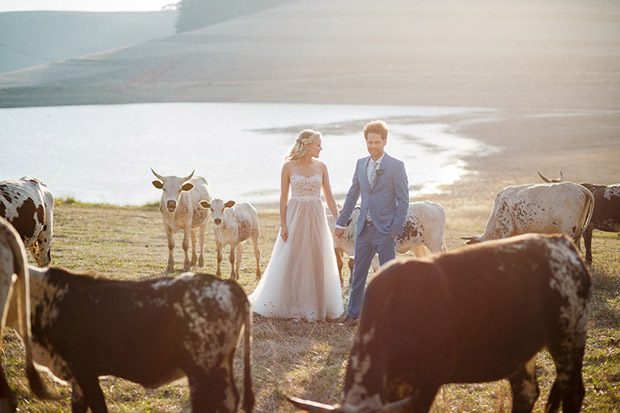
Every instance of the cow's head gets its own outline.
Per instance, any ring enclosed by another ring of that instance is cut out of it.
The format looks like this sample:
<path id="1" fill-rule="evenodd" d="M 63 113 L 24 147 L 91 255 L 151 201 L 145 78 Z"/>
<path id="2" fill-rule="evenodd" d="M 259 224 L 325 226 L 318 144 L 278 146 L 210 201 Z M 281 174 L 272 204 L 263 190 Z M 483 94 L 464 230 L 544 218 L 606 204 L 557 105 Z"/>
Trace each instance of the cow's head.
<path id="1" fill-rule="evenodd" d="M 215 224 L 219 225 L 223 222 L 224 216 L 224 212 L 225 208 L 230 208 L 235 205 L 235 201 L 230 200 L 224 204 L 224 201 L 220 199 L 215 199 L 210 202 L 206 200 L 201 200 L 199 204 L 202 208 L 206 209 L 210 209 L 212 212 L 212 216 Z"/>
<path id="2" fill-rule="evenodd" d="M 316 402 L 287 396 L 287 400 L 297 408 L 310 413 L 330 412 L 347 413 L 370 413 L 391 412 L 398 411 L 402 409 L 407 411 L 412 407 L 417 395 L 417 391 L 416 394 L 405 398 L 398 401 L 385 404 L 382 404 L 378 397 L 370 398 L 357 405 L 346 404 L 333 406 Z"/>
<path id="3" fill-rule="evenodd" d="M 162 176 L 158 174 L 151 168 L 151 170 L 155 176 L 159 179 L 152 182 L 155 187 L 163 190 L 163 191 L 160 203 L 161 208 L 165 207 L 171 213 L 175 212 L 182 192 L 187 192 L 193 189 L 194 185 L 188 181 L 192 178 L 194 171 L 188 176 L 183 178 L 174 176 Z"/>
<path id="4" fill-rule="evenodd" d="M 44 227 L 40 234 L 38 238 L 29 248 L 39 267 L 44 267 L 50 264 L 51 260 L 51 249 L 52 233 L 47 229 L 47 225 L 44 225 Z"/>

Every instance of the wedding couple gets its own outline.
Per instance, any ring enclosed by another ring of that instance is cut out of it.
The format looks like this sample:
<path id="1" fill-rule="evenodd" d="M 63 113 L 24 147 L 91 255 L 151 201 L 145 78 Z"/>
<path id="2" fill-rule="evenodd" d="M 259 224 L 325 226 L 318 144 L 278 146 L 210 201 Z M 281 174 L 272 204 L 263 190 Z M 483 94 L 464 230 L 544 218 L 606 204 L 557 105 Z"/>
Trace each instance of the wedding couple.
<path id="1" fill-rule="evenodd" d="M 403 162 L 389 156 L 384 150 L 387 142 L 388 129 L 384 121 L 372 121 L 365 126 L 364 135 L 369 156 L 358 160 L 352 182 L 343 208 L 339 216 L 331 189 L 326 165 L 317 160 L 322 149 L 320 132 L 309 129 L 300 133 L 282 169 L 280 207 L 280 235 L 275 243 L 270 261 L 259 284 L 249 298 L 255 312 L 266 317 L 302 319 L 314 321 L 339 318 L 343 312 L 343 302 L 332 237 L 320 197 L 322 188 L 328 207 L 336 220 L 335 237 L 343 237 L 345 226 L 361 194 L 361 210 L 356 229 L 355 260 L 348 309 L 343 325 L 354 326 L 360 314 L 368 271 L 374 254 L 378 253 L 381 265 L 395 257 L 395 238 L 402 232 L 409 203 L 408 180 Z"/>

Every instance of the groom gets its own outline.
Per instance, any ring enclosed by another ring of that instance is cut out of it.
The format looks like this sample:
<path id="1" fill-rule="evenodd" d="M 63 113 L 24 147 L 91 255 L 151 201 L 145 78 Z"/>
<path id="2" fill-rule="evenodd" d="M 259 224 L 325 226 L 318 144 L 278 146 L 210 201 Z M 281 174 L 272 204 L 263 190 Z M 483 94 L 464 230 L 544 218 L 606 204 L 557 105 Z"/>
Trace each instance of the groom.
<path id="1" fill-rule="evenodd" d="M 387 142 L 388 128 L 384 121 L 372 121 L 365 126 L 364 135 L 369 156 L 358 160 L 350 189 L 347 194 L 344 206 L 336 223 L 335 234 L 339 239 L 343 236 L 345 224 L 349 219 L 358 199 L 361 194 L 361 204 L 360 217 L 356 225 L 355 258 L 349 304 L 344 324 L 348 326 L 356 325 L 360 314 L 368 272 L 374 254 L 378 253 L 381 265 L 395 257 L 395 238 L 402 232 L 408 209 L 409 199 L 408 180 L 403 162 L 389 156 L 384 150 Z"/>

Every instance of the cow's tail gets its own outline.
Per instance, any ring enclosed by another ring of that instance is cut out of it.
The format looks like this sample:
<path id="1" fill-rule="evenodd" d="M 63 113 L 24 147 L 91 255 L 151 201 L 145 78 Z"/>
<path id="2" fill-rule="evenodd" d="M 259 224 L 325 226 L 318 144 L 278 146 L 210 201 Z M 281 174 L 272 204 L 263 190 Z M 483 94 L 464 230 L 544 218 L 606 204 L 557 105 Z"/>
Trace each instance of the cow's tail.
<path id="1" fill-rule="evenodd" d="M 586 200 L 582 214 L 579 219 L 578 226 L 575 233 L 574 238 L 575 242 L 579 245 L 579 240 L 582 234 L 586 229 L 589 225 L 593 214 L 594 208 L 594 197 L 591 191 L 584 187 L 580 186 L 586 198 Z"/>
<path id="2" fill-rule="evenodd" d="M 8 301 L 9 303 L 15 299 L 16 305 L 18 331 L 23 341 L 26 355 L 25 368 L 30 387 L 34 394 L 41 399 L 56 400 L 60 399 L 60 396 L 49 393 L 33 363 L 31 331 L 30 318 L 30 297 L 29 278 L 25 248 L 18 233 L 14 230 L 12 226 L 5 221 L 0 223 L 0 228 L 2 235 L 9 243 L 14 259 L 14 266 L 15 272 L 13 286 L 15 295 L 11 294 Z"/>
<path id="3" fill-rule="evenodd" d="M 252 330 L 252 309 L 250 303 L 245 299 L 244 312 L 245 312 L 244 319 L 244 383 L 243 406 L 245 411 L 249 413 L 253 412 L 255 401 L 251 372 L 251 352 Z"/>

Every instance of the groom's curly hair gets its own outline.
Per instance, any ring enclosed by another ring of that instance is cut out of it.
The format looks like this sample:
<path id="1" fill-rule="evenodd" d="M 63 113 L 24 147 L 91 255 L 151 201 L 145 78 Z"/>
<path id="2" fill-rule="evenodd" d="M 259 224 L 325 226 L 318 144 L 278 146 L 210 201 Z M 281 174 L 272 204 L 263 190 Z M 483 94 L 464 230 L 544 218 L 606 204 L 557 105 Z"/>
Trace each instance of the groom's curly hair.
<path id="1" fill-rule="evenodd" d="M 381 135 L 384 142 L 387 138 L 388 134 L 388 128 L 385 122 L 380 120 L 376 120 L 370 122 L 365 126 L 363 131 L 365 139 L 367 139 L 369 133 L 376 133 Z"/>

